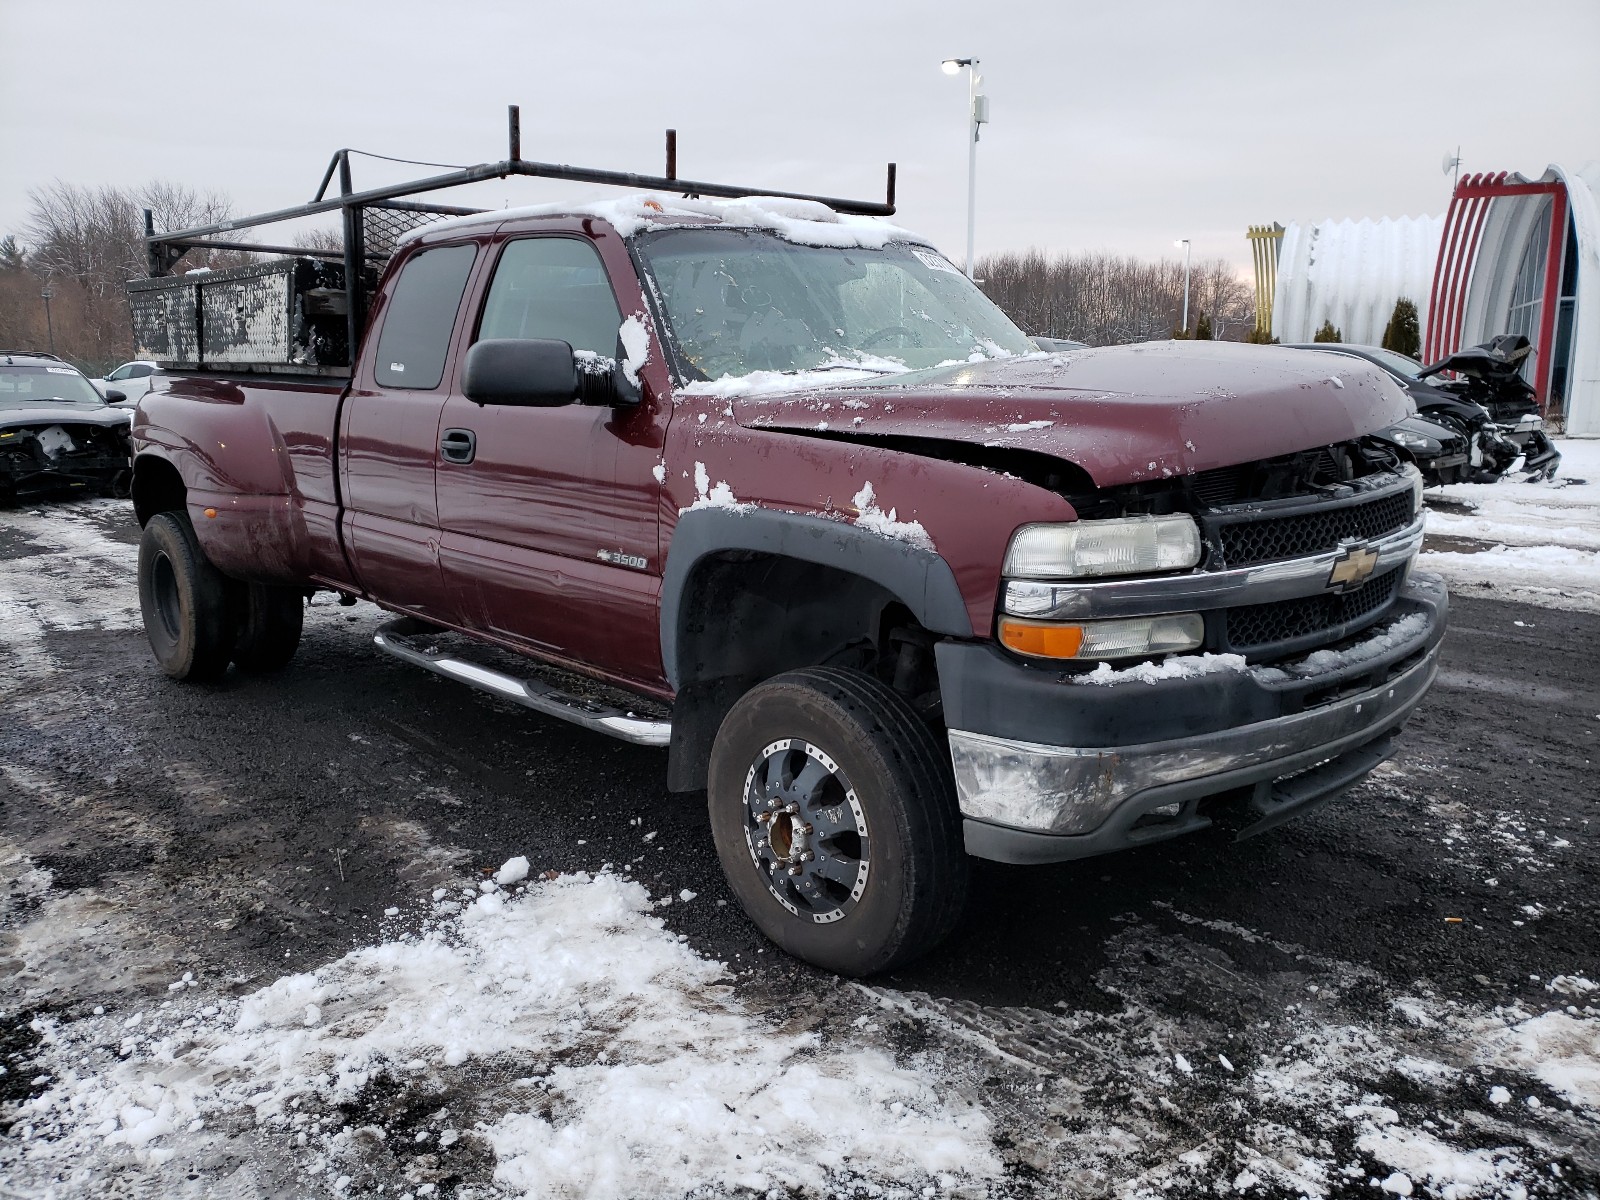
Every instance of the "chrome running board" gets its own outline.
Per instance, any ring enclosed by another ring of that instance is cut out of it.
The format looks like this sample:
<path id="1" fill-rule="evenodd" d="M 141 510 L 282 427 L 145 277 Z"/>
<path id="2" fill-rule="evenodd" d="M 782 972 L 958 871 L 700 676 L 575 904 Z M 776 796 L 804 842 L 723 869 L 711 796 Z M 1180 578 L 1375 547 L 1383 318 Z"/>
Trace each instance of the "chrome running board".
<path id="1" fill-rule="evenodd" d="M 377 647 L 409 663 L 517 703 L 535 711 L 636 745 L 666 747 L 671 737 L 671 721 L 643 716 L 587 698 L 577 696 L 537 679 L 514 676 L 453 655 L 431 644 L 431 634 L 414 632 L 417 623 L 405 617 L 382 626 L 373 638 Z"/>

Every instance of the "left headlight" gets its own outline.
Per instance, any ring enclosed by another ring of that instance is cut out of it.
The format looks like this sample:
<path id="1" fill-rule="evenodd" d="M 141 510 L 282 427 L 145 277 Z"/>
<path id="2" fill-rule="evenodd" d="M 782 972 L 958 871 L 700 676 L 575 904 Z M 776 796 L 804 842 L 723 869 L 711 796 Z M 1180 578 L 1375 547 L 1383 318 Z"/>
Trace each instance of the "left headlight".
<path id="1" fill-rule="evenodd" d="M 1014 534 L 1004 560 L 1004 574 L 1011 579 L 1046 579 L 1143 574 L 1195 567 L 1202 553 L 1198 525 L 1186 514 L 1078 521 L 1068 524 L 1039 524 L 1023 526 Z"/>
<path id="2" fill-rule="evenodd" d="M 1440 448 L 1438 443 L 1434 439 L 1405 430 L 1396 429 L 1390 432 L 1390 436 L 1398 443 L 1409 448 L 1437 452 Z"/>

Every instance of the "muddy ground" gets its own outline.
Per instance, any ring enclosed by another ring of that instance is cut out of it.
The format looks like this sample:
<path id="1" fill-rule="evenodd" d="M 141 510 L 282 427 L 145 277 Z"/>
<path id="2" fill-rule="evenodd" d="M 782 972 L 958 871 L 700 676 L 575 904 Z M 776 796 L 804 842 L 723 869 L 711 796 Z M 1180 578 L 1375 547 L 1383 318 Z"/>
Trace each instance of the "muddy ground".
<path id="1" fill-rule="evenodd" d="M 392 935 L 434 888 L 527 854 L 535 873 L 624 869 L 658 895 L 698 894 L 659 912 L 700 953 L 727 963 L 742 1003 L 778 1026 L 808 1025 L 826 1038 L 864 1027 L 904 1062 L 949 1072 L 952 1087 L 989 1111 L 1005 1173 L 972 1194 L 1376 1194 L 1406 1155 L 1384 1139 L 1401 1129 L 1477 1165 L 1461 1195 L 1594 1195 L 1600 1186 L 1600 1074 L 1589 980 L 1600 980 L 1600 617 L 1456 595 L 1440 681 L 1408 729 L 1400 756 L 1339 804 L 1245 844 L 1208 834 L 1116 857 L 1051 867 L 978 866 L 972 905 L 955 937 L 922 963 L 864 987 L 836 981 L 770 950 L 733 904 L 720 878 L 701 797 L 664 791 L 664 753 L 614 743 L 421 673 L 372 649 L 377 610 L 318 602 L 296 661 L 280 676 L 185 687 L 161 677 L 132 615 L 132 517 L 125 504 L 90 503 L 0 514 L 0 563 L 60 597 L 57 611 L 12 595 L 36 620 L 0 652 L 0 886 L 9 888 L 0 953 L 1 1170 L 20 1194 L 46 1194 L 51 1182 L 18 1142 L 17 1107 L 50 1087 L 37 1079 L 40 1018 L 62 1023 L 158 1001 L 188 971 L 216 996 L 238 996 Z M 322 1194 L 328 1184 L 298 1173 L 294 1151 L 240 1133 L 249 1170 L 198 1165 L 189 1180 L 226 1179 L 243 1194 Z M 483 1155 L 444 1175 L 441 1195 L 497 1187 Z M 1565 1040 L 1512 1043 L 1519 1020 L 1569 1012 Z M 141 1193 L 142 1166 L 112 1157 L 99 1176 Z M 344 1188 L 401 1190 L 396 1170 L 379 1165 Z M 1418 1194 L 1452 1194 L 1424 1162 L 1406 1174 Z M 1538 1070 L 1539 1057 L 1560 1057 L 1580 1081 Z"/>

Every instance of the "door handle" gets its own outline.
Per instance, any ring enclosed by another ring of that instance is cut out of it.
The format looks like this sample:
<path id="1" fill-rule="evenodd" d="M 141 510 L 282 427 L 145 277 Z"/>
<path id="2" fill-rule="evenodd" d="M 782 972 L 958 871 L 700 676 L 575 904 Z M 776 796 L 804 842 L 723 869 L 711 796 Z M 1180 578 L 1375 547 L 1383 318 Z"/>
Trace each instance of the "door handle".
<path id="1" fill-rule="evenodd" d="M 457 428 L 443 430 L 440 445 L 441 456 L 448 462 L 459 464 L 470 464 L 475 459 L 476 445 L 476 435 L 472 430 Z"/>

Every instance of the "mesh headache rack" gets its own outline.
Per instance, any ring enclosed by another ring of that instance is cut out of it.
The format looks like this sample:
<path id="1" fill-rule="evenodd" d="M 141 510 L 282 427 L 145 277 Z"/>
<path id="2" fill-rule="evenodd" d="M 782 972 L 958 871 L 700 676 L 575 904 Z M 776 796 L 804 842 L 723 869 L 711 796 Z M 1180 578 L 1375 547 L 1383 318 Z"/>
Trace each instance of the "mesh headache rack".
<path id="1" fill-rule="evenodd" d="M 896 164 L 888 163 L 885 201 L 875 202 L 689 180 L 677 176 L 676 130 L 666 132 L 666 171 L 657 176 L 528 161 L 521 157 L 520 108 L 509 107 L 509 156 L 503 161 L 462 168 L 410 182 L 357 191 L 351 180 L 351 149 L 336 151 L 311 202 L 179 231 L 155 232 L 151 210 L 144 211 L 149 278 L 128 283 L 137 357 L 178 369 L 347 375 L 381 267 L 392 254 L 400 237 L 414 228 L 450 217 L 486 211 L 404 198 L 511 176 L 525 176 L 720 198 L 761 195 L 818 202 L 844 214 L 887 216 L 895 213 Z M 313 249 L 235 240 L 227 236 L 236 230 L 288 221 L 336 211 L 342 214 L 342 249 Z M 275 256 L 267 262 L 224 270 L 171 274 L 185 253 L 194 247 Z M 337 176 L 338 194 L 327 194 Z"/>

